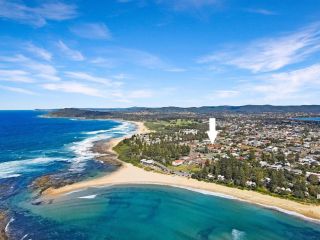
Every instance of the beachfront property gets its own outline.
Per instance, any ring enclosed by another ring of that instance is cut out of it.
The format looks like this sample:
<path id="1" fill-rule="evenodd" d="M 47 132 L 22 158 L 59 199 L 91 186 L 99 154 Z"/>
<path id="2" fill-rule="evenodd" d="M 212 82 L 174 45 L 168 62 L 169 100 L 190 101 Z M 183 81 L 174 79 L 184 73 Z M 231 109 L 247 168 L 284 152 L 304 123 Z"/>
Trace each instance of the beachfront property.
<path id="1" fill-rule="evenodd" d="M 185 161 L 183 160 L 174 160 L 176 161 L 172 161 L 172 165 L 174 166 L 178 166 L 182 165 Z"/>
<path id="2" fill-rule="evenodd" d="M 143 164 L 147 165 L 151 165 L 155 163 L 155 161 L 153 160 L 142 159 L 139 161 Z"/>
<path id="3" fill-rule="evenodd" d="M 174 160 L 166 154 L 161 157 L 155 154 L 154 163 L 140 162 L 144 165 L 171 174 L 195 176 L 200 179 L 241 185 L 251 189 L 261 187 L 270 189 L 273 193 L 298 195 L 309 198 L 310 194 L 317 199 L 317 187 L 310 186 L 309 179 L 318 176 L 320 164 L 320 135 L 316 125 L 289 120 L 295 114 L 283 116 L 275 113 L 270 116 L 245 114 L 247 115 L 225 114 L 219 117 L 219 123 L 216 127 L 216 118 L 212 118 L 208 121 L 202 119 L 185 126 L 176 126 L 174 121 L 170 120 L 172 130 L 166 125 L 166 130 L 155 133 L 136 136 L 138 143 L 149 147 L 151 152 L 163 147 L 168 148 L 183 146 L 188 146 L 189 150 L 186 155 L 173 155 Z M 215 169 L 216 164 L 220 165 L 227 160 L 245 164 L 250 168 L 268 175 L 258 180 L 253 176 L 247 175 L 243 181 L 233 179 L 225 172 L 218 173 L 210 172 L 211 168 Z M 219 135 L 212 144 L 206 137 L 210 131 L 205 131 L 209 124 L 216 131 L 217 126 L 219 130 Z M 290 175 L 293 180 L 287 179 L 283 183 L 279 182 L 273 187 L 275 179 L 270 176 L 273 171 L 281 175 Z M 304 190 L 298 192 L 295 183 L 299 177 L 305 177 Z M 165 148 L 158 153 L 166 152 Z M 272 117 L 273 121 L 266 120 Z"/>

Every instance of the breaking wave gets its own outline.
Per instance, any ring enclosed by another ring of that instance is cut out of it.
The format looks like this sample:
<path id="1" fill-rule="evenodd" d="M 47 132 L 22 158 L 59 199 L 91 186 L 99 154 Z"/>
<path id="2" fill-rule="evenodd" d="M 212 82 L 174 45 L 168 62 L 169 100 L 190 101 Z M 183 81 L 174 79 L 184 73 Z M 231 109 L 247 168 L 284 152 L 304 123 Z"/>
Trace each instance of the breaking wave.
<path id="1" fill-rule="evenodd" d="M 98 195 L 96 194 L 92 195 L 77 197 L 80 199 L 93 199 Z"/>
<path id="2" fill-rule="evenodd" d="M 0 163 L 0 179 L 11 178 L 15 178 L 27 173 L 39 171 L 49 164 L 60 161 L 70 162 L 70 166 L 69 171 L 74 172 L 78 172 L 83 171 L 87 160 L 93 159 L 101 155 L 92 151 L 95 142 L 102 140 L 107 140 L 112 138 L 117 137 L 123 136 L 128 134 L 134 130 L 134 125 L 130 123 L 125 122 L 121 122 L 121 125 L 110 129 L 93 131 L 84 133 L 89 136 L 80 141 L 71 143 L 67 145 L 68 151 L 72 153 L 75 157 L 64 157 L 66 158 L 58 157 L 40 157 L 36 156 L 33 158 L 18 160 L 9 161 Z M 49 153 L 52 155 L 53 151 Z"/>
<path id="3" fill-rule="evenodd" d="M 6 178 L 17 177 L 21 176 L 23 173 L 36 171 L 48 164 L 55 161 L 68 161 L 68 159 L 63 158 L 39 157 L 37 158 L 29 159 L 12 161 L 0 163 L 0 179 Z"/>
<path id="4" fill-rule="evenodd" d="M 85 132 L 82 134 L 90 135 L 94 135 L 89 137 L 88 137 L 81 141 L 72 143 L 72 145 L 68 148 L 77 156 L 71 161 L 71 165 L 69 170 L 73 172 L 78 172 L 83 170 L 86 164 L 86 161 L 101 156 L 101 154 L 93 152 L 92 149 L 95 143 L 102 140 L 107 140 L 116 137 L 127 135 L 135 129 L 135 127 L 133 124 L 126 122 L 121 122 L 121 125 L 110 129 Z"/>
<path id="5" fill-rule="evenodd" d="M 94 131 L 84 132 L 84 134 L 91 135 L 100 134 L 101 133 L 105 133 L 109 131 L 110 130 L 96 130 L 98 131 Z"/>
<path id="6" fill-rule="evenodd" d="M 16 219 L 12 218 L 11 218 L 5 227 L 5 233 L 8 233 L 9 231 L 9 227 L 11 223 Z"/>

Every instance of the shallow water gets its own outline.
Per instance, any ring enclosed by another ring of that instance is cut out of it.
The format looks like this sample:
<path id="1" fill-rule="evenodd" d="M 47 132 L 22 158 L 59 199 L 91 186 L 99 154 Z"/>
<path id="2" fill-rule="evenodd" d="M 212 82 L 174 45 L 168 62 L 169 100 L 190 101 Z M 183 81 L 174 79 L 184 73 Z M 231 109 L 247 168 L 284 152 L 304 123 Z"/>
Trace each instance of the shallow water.
<path id="1" fill-rule="evenodd" d="M 19 203 L 19 207 L 29 212 L 31 216 L 37 216 L 47 221 L 41 229 L 41 234 L 47 239 L 63 238 L 64 233 L 68 233 L 71 238 L 76 237 L 86 239 L 167 239 L 320 239 L 320 226 L 285 214 L 234 200 L 211 196 L 178 188 L 146 185 L 123 186 L 99 188 L 93 188 L 68 194 L 48 205 L 34 206 L 24 202 Z M 31 236 L 38 236 L 40 232 L 29 229 L 23 229 L 17 222 L 11 223 L 22 230 L 19 237 L 27 234 Z"/>

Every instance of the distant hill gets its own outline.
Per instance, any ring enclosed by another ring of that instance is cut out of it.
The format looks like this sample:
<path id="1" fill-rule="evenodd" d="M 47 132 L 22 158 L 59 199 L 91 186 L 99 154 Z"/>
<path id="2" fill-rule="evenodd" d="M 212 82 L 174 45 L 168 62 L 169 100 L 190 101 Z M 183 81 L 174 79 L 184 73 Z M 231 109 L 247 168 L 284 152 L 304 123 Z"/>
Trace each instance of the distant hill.
<path id="1" fill-rule="evenodd" d="M 284 106 L 262 105 L 245 105 L 241 106 L 213 106 L 191 107 L 184 108 L 180 107 L 172 107 L 174 106 L 166 107 L 155 108 L 141 107 L 119 108 L 92 108 L 80 109 L 85 110 L 107 112 L 141 112 L 145 111 L 150 112 L 161 112 L 168 113 L 185 112 L 202 113 L 225 112 L 251 113 L 276 112 L 284 112 L 299 113 L 297 112 L 306 113 L 320 113 L 320 105 L 310 105 L 288 106 Z"/>
<path id="2" fill-rule="evenodd" d="M 243 106 L 214 106 L 192 107 L 188 108 L 172 107 L 151 108 L 143 107 L 121 108 L 68 108 L 51 110 L 47 112 L 47 116 L 52 117 L 82 118 L 99 119 L 112 119 L 139 120 L 147 121 L 148 120 L 167 120 L 181 118 L 187 119 L 202 118 L 206 118 L 214 116 L 219 118 L 220 117 L 227 113 L 240 114 L 250 114 L 273 113 L 292 113 L 299 116 L 308 115 L 316 116 L 320 115 L 320 106 L 318 105 L 285 106 L 259 105 L 247 105 Z"/>

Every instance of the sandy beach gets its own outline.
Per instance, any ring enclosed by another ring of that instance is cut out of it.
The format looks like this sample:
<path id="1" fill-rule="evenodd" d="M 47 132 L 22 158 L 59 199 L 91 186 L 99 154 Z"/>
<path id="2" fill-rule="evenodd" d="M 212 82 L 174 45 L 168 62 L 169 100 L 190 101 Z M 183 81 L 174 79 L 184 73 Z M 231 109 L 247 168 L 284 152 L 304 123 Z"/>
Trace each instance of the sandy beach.
<path id="1" fill-rule="evenodd" d="M 45 191 L 43 197 L 48 198 L 53 198 L 66 193 L 77 190 L 97 186 L 102 186 L 122 184 L 153 184 L 180 187 L 192 190 L 211 192 L 218 195 L 227 196 L 247 202 L 261 205 L 299 216 L 303 216 L 311 219 L 320 220 L 320 206 L 308 204 L 304 204 L 267 195 L 252 191 L 232 188 L 217 184 L 200 181 L 183 177 L 152 172 L 134 166 L 128 163 L 122 163 L 122 165 L 117 171 L 102 177 L 95 179 L 79 182 L 56 189 L 50 188 Z M 106 146 L 108 151 L 113 152 L 112 148 L 118 144 L 123 138 L 117 138 L 108 142 Z M 136 123 L 138 127 L 137 128 L 136 134 L 141 134 L 149 131 L 142 122 Z"/>
<path id="2" fill-rule="evenodd" d="M 140 122 L 126 121 L 132 123 L 136 125 L 136 129 L 132 134 L 124 136 L 119 138 L 115 138 L 108 141 L 105 145 L 105 151 L 107 152 L 116 154 L 116 153 L 113 149 L 116 145 L 124 139 L 126 138 L 130 138 L 132 135 L 137 134 L 142 134 L 149 133 L 150 131 L 144 124 L 143 122 Z"/>

